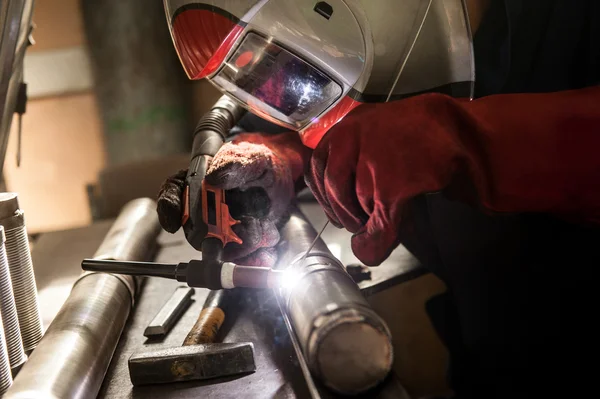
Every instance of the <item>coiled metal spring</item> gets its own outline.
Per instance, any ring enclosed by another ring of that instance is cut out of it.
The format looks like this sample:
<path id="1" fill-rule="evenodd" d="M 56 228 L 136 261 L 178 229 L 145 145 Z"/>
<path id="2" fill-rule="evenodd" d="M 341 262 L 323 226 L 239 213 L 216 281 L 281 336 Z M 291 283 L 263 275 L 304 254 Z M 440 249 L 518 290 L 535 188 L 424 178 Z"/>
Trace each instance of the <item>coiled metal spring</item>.
<path id="1" fill-rule="evenodd" d="M 37 290 L 27 234 L 25 225 L 15 228 L 6 230 L 6 250 L 14 294 L 18 317 L 24 349 L 27 352 L 31 351 L 37 346 L 43 335 L 43 329 L 37 295 Z"/>
<path id="2" fill-rule="evenodd" d="M 11 369 L 15 369 L 22 365 L 26 360 L 19 324 L 18 315 L 15 303 L 8 261 L 6 254 L 5 245 L 6 238 L 5 237 L 4 228 L 0 225 L 0 309 L 2 317 L 3 330 Z"/>
<path id="3" fill-rule="evenodd" d="M 43 336 L 43 326 L 38 302 L 36 285 L 27 232 L 25 224 L 24 213 L 19 207 L 17 193 L 0 193 L 0 223 L 4 228 L 6 238 L 5 247 L 9 268 L 20 330 L 24 349 L 26 353 L 32 351 L 37 345 Z"/>
<path id="4" fill-rule="evenodd" d="M 0 396 L 1 398 L 4 394 L 12 384 L 13 380 L 9 361 L 7 349 L 2 326 L 1 317 L 0 318 Z"/>

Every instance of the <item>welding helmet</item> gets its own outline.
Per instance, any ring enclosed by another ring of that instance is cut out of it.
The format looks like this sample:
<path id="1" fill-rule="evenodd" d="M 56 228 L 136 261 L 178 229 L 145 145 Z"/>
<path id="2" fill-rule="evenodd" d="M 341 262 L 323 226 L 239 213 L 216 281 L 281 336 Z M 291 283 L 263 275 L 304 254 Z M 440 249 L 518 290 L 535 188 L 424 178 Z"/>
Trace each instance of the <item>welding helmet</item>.
<path id="1" fill-rule="evenodd" d="M 166 14 L 174 45 L 189 79 L 208 78 L 218 89 L 234 98 L 250 111 L 267 120 L 299 132 L 305 145 L 313 149 L 328 130 L 354 108 L 364 102 L 384 102 L 426 92 L 441 92 L 457 97 L 472 97 L 474 81 L 474 66 L 471 33 L 463 0 L 213 0 L 198 2 L 186 0 L 164 0 Z"/>

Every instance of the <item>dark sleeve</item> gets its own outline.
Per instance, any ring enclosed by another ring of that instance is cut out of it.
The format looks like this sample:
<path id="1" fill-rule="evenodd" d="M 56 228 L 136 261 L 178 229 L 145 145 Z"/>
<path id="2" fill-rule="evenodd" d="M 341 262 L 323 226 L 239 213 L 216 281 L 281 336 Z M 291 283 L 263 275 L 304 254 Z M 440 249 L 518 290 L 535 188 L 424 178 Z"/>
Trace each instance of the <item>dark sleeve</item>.
<path id="1" fill-rule="evenodd" d="M 505 0 L 509 21 L 511 45 L 511 75 L 507 83 L 508 89 L 515 91 L 527 86 L 528 91 L 543 92 L 576 89 L 600 84 L 600 2 L 596 0 Z"/>
<path id="2" fill-rule="evenodd" d="M 491 94 L 510 93 L 539 93 L 578 89 L 600 84 L 600 0 L 492 0 L 492 5 L 474 38 L 477 77 L 476 88 L 478 97 Z"/>

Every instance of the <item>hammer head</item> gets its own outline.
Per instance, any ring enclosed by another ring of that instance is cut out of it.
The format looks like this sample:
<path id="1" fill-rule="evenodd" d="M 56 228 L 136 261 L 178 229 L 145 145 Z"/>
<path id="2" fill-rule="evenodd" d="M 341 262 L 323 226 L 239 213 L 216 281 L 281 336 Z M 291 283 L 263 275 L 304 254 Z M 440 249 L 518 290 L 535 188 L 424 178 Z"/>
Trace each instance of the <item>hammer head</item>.
<path id="1" fill-rule="evenodd" d="M 142 353 L 134 353 L 130 358 L 128 363 L 131 380 L 134 386 L 143 385 L 207 379 L 252 372 L 256 370 L 252 343 L 217 343 L 213 344 L 206 344 L 190 345 Z"/>

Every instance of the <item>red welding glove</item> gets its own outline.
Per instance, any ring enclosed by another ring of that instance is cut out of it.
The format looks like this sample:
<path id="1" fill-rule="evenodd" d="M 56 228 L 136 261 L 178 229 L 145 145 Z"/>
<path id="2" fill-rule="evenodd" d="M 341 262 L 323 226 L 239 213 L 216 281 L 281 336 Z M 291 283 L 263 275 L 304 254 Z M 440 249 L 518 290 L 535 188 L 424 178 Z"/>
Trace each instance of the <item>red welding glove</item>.
<path id="1" fill-rule="evenodd" d="M 288 207 L 295 194 L 295 185 L 300 179 L 305 165 L 310 155 L 310 150 L 303 146 L 297 133 L 290 132 L 276 135 L 264 135 L 256 133 L 246 133 L 236 136 L 234 140 L 223 145 L 210 164 L 205 180 L 211 185 L 225 189 L 226 199 L 232 217 L 242 223 L 232 226 L 233 231 L 242 239 L 243 244 L 229 243 L 224 249 L 224 260 L 246 265 L 273 266 L 277 258 L 275 248 L 280 239 L 278 228 L 286 220 Z M 177 231 L 181 225 L 181 196 L 184 188 L 185 170 L 166 181 L 159 195 L 159 218 L 164 229 L 173 232 Z"/>
<path id="2" fill-rule="evenodd" d="M 488 212 L 533 212 L 548 213 L 577 222 L 600 223 L 600 86 L 580 90 L 541 94 L 495 95 L 472 101 L 459 100 L 439 94 L 428 94 L 390 103 L 361 105 L 327 133 L 314 151 L 307 173 L 307 183 L 333 223 L 353 231 L 352 248 L 357 257 L 367 265 L 379 265 L 399 243 L 407 202 L 419 194 L 443 191 L 450 198 L 476 204 Z"/>

